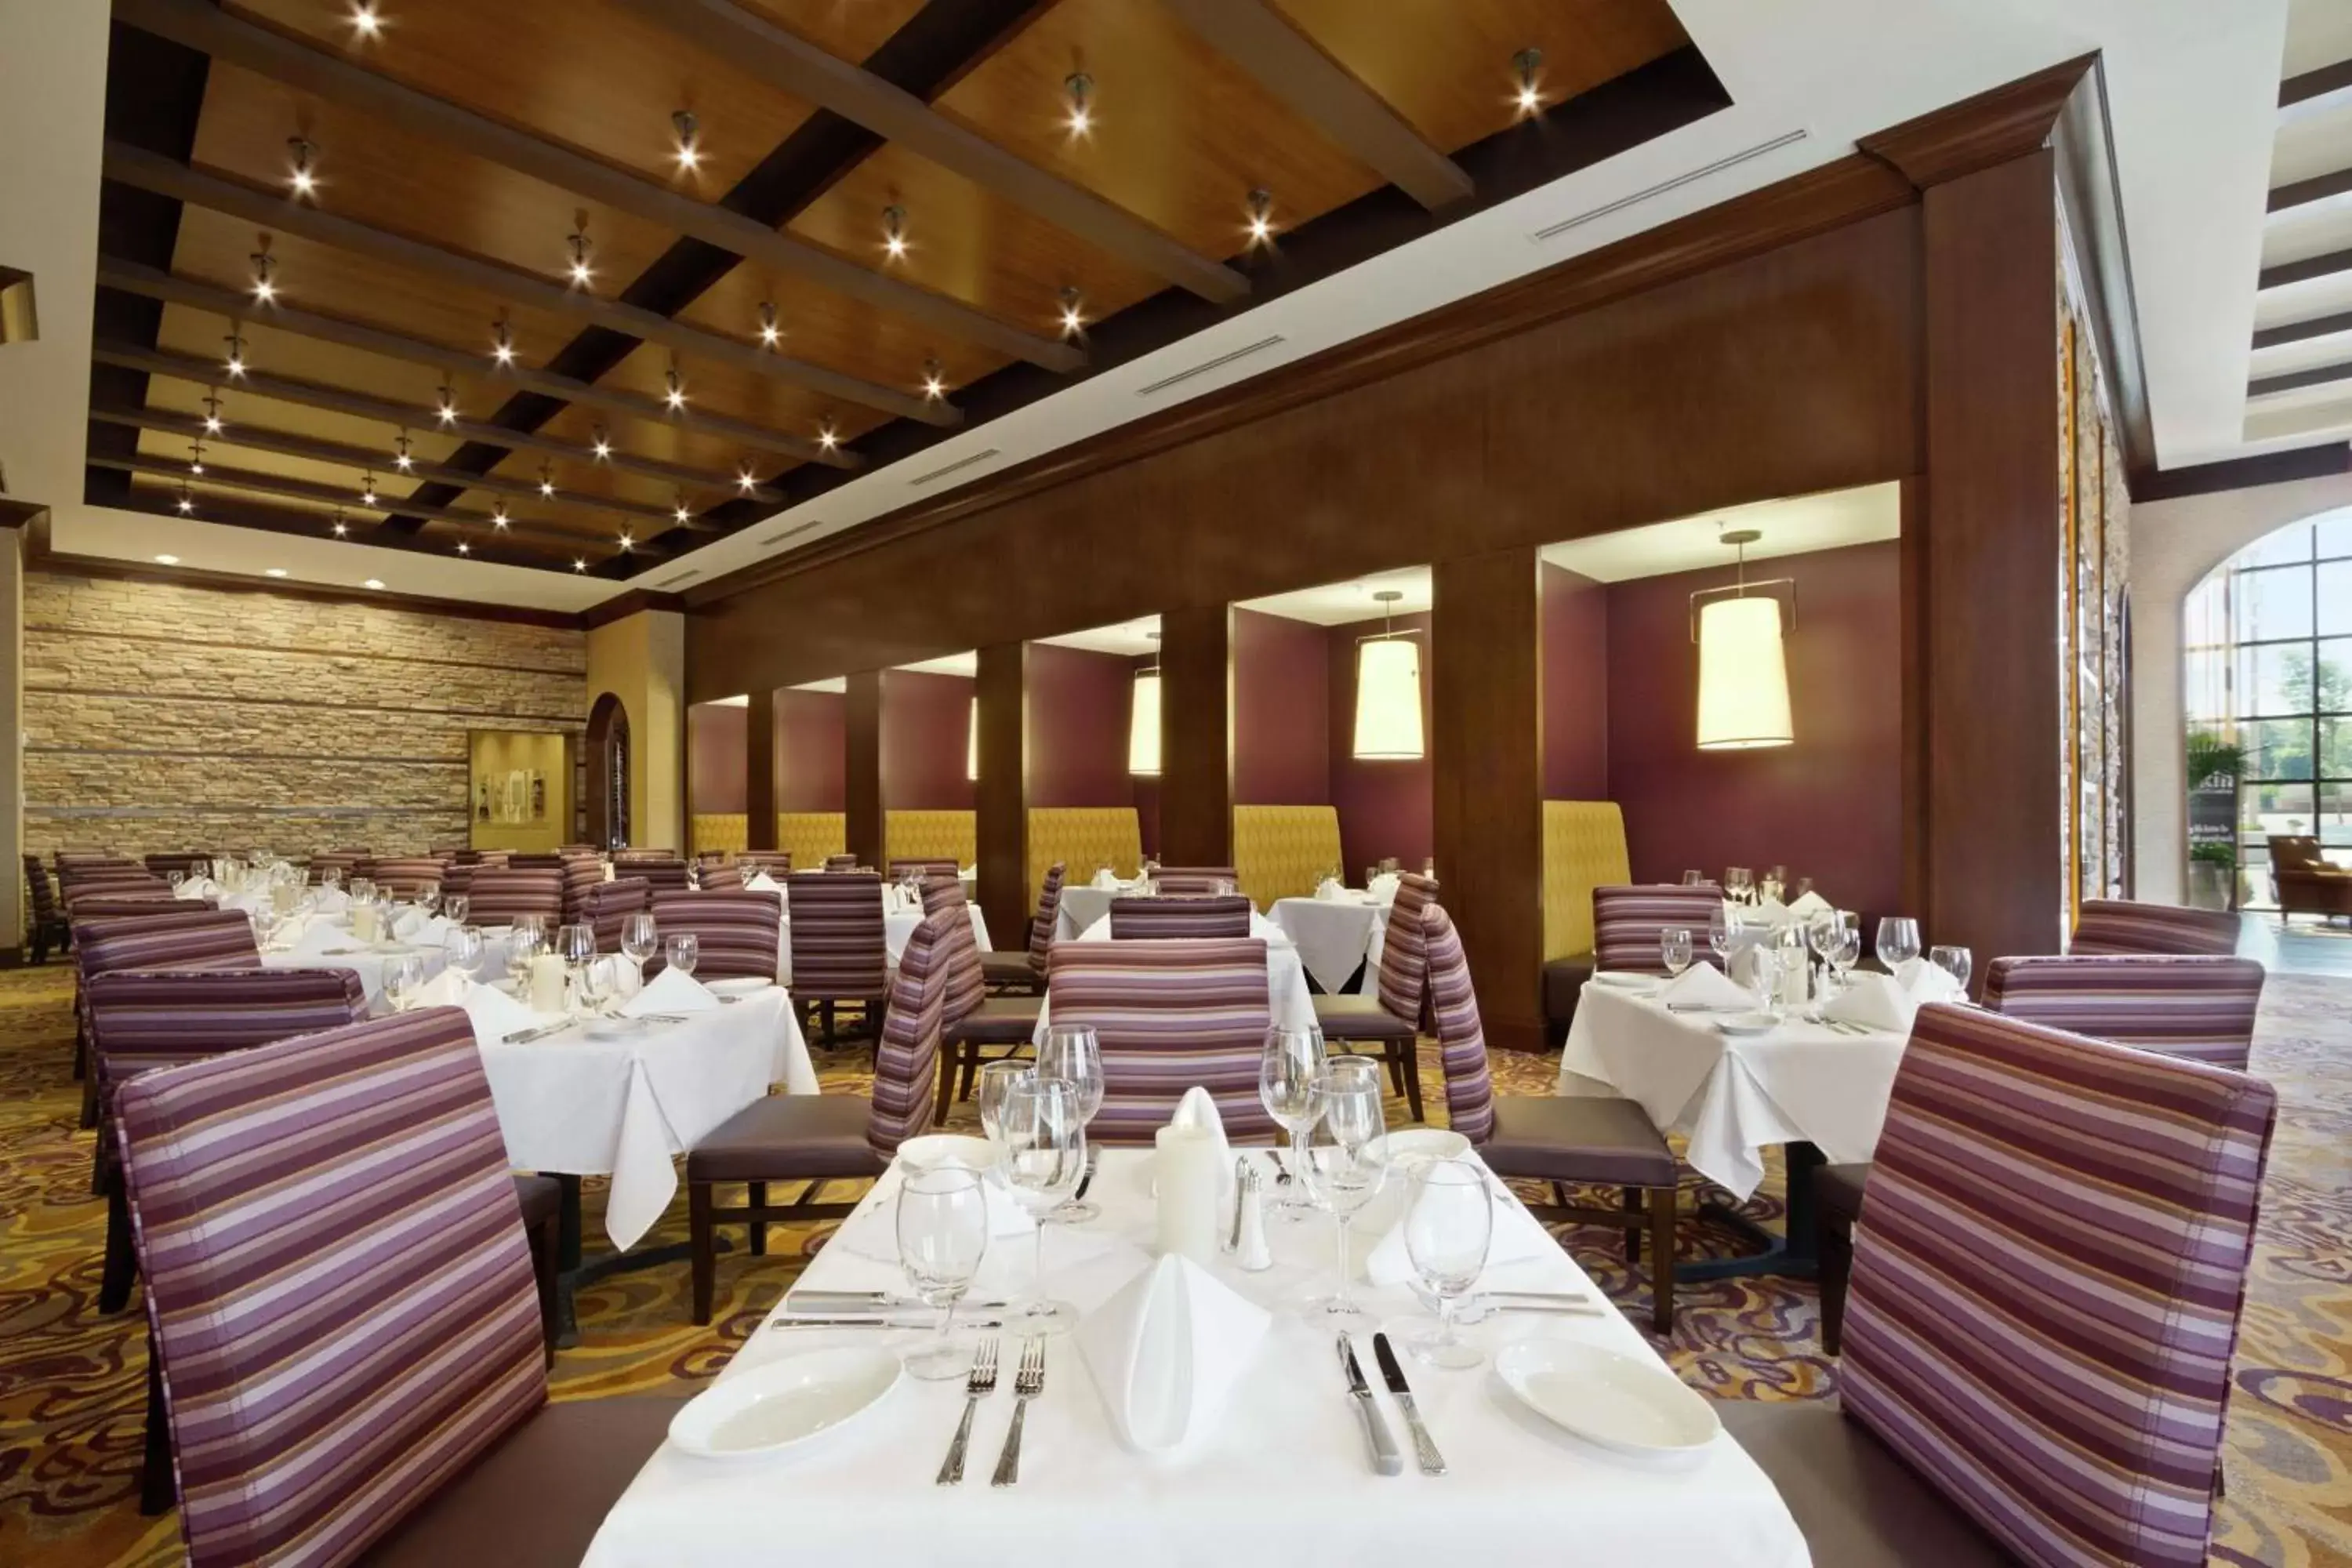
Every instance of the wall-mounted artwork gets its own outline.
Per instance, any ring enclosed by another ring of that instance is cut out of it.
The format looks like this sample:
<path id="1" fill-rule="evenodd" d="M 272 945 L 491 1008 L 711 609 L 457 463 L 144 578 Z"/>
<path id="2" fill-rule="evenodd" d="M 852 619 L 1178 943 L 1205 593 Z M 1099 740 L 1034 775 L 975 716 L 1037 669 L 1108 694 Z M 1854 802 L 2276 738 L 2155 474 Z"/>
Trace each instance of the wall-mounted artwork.
<path id="1" fill-rule="evenodd" d="M 470 732 L 469 799 L 473 847 L 530 850 L 551 849 L 566 840 L 571 812 L 569 782 L 572 775 L 562 734 L 544 731 L 477 731 Z"/>

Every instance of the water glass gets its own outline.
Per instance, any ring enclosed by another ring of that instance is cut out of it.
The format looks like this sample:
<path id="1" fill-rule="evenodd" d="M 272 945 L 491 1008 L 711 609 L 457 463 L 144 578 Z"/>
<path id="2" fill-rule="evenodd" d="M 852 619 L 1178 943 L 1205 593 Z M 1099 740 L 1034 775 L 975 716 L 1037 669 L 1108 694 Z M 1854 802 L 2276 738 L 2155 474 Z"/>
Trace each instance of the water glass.
<path id="1" fill-rule="evenodd" d="M 1726 904 L 1710 910 L 1708 945 L 1720 965 L 1726 963 L 1736 942 L 1743 922 L 1736 907 Z"/>
<path id="2" fill-rule="evenodd" d="M 1070 1084 L 1076 1094 L 1078 1113 L 1082 1125 L 1089 1125 L 1100 1108 L 1105 1095 L 1104 1071 L 1097 1032 L 1092 1025 L 1048 1025 L 1045 1040 L 1037 1046 L 1034 1074 Z M 1082 1223 L 1098 1217 L 1100 1211 L 1096 1204 L 1073 1198 L 1052 1212 L 1051 1220 L 1057 1223 Z"/>
<path id="3" fill-rule="evenodd" d="M 1062 1334 L 1074 1329 L 1079 1317 L 1074 1306 L 1045 1295 L 1045 1239 L 1050 1213 L 1071 1197 L 1083 1176 L 1087 1160 L 1085 1128 L 1076 1089 L 1063 1080 L 1034 1075 L 1008 1088 L 998 1115 L 1002 1142 L 1000 1168 L 1008 1192 L 1035 1218 L 1035 1282 L 1028 1300 L 1007 1318 L 1007 1326 L 1024 1333 Z"/>
<path id="4" fill-rule="evenodd" d="M 1732 867 L 1727 868 L 1724 882 L 1727 896 L 1739 903 L 1748 903 L 1752 883 L 1751 869 L 1745 868 Z"/>
<path id="5" fill-rule="evenodd" d="M 698 962 L 698 939 L 697 933 L 689 932 L 673 932 L 667 938 L 664 947 L 667 967 L 691 977 Z"/>
<path id="6" fill-rule="evenodd" d="M 643 965 L 660 950 L 658 927 L 656 918 L 650 912 L 637 911 L 625 916 L 621 931 L 622 951 L 642 971 Z"/>
<path id="7" fill-rule="evenodd" d="M 1349 1229 L 1353 1218 L 1379 1192 L 1388 1172 L 1381 1065 L 1368 1058 L 1349 1058 L 1333 1061 L 1318 1083 L 1321 1115 L 1305 1153 L 1300 1173 L 1311 1201 L 1334 1217 L 1339 1284 L 1334 1294 L 1309 1299 L 1303 1312 L 1312 1325 L 1331 1331 L 1370 1331 L 1379 1319 L 1353 1301 Z"/>
<path id="8" fill-rule="evenodd" d="M 1277 1027 L 1268 1030 L 1262 1051 L 1259 1096 L 1269 1116 L 1289 1133 L 1293 1165 L 1303 1164 L 1307 1133 L 1320 1111 L 1318 1085 L 1326 1069 L 1327 1058 L 1323 1037 L 1318 1029 L 1288 1029 Z M 1294 1221 L 1303 1217 L 1307 1206 L 1303 1199 L 1289 1193 L 1290 1184 L 1277 1184 L 1273 1207 L 1282 1217 Z"/>
<path id="9" fill-rule="evenodd" d="M 1024 1061 L 1004 1059 L 982 1064 L 979 1070 L 974 1095 L 984 1134 L 1002 1152 L 1002 1110 L 1006 1096 L 1013 1085 L 1030 1079 L 1033 1072 L 1031 1065 Z"/>
<path id="10" fill-rule="evenodd" d="M 1493 1195 L 1486 1172 L 1467 1159 L 1454 1158 L 1423 1163 L 1412 1171 L 1403 1222 L 1406 1251 L 1423 1289 L 1438 1302 L 1438 1321 L 1433 1331 L 1408 1339 L 1408 1348 L 1418 1359 L 1437 1366 L 1457 1370 L 1478 1366 L 1484 1354 L 1461 1338 L 1454 1321 L 1457 1302 L 1474 1289 L 1486 1266 L 1492 1238 Z"/>
<path id="11" fill-rule="evenodd" d="M 485 956 L 484 940 L 478 928 L 468 926 L 453 926 L 444 934 L 443 944 L 447 964 L 470 982 L 478 979 Z"/>
<path id="12" fill-rule="evenodd" d="M 1910 917 L 1887 916 L 1882 918 L 1877 926 L 1874 952 L 1879 963 L 1890 972 L 1921 953 L 1921 943 L 1916 920 Z"/>
<path id="13" fill-rule="evenodd" d="M 423 954 L 411 952 L 396 956 L 388 961 L 384 969 L 384 986 L 386 996 L 395 1013 L 408 1011 L 425 981 L 425 960 Z"/>
<path id="14" fill-rule="evenodd" d="M 1967 998 L 1969 982 L 1972 968 L 1972 955 L 1970 950 L 1964 946 L 1939 944 L 1929 949 L 1928 959 L 1931 963 L 1950 974 L 1958 986 L 1961 1001 Z"/>
<path id="15" fill-rule="evenodd" d="M 469 895 L 460 892 L 446 893 L 443 899 L 443 912 L 449 921 L 461 924 L 467 920 L 470 905 Z"/>
<path id="16" fill-rule="evenodd" d="M 970 1362 L 969 1350 L 954 1342 L 952 1329 L 955 1306 L 969 1289 L 986 1254 L 990 1227 L 985 1191 L 978 1174 L 961 1167 L 950 1165 L 907 1172 L 900 1186 L 895 1215 L 899 1260 L 913 1292 L 939 1313 L 937 1329 L 922 1348 L 902 1358 L 907 1370 L 916 1377 L 938 1382 L 964 1376 Z"/>
<path id="17" fill-rule="evenodd" d="M 1680 976 L 1693 963 L 1694 952 L 1692 931 L 1686 927 L 1667 927 L 1660 930 L 1661 960 L 1671 976 Z"/>
<path id="18" fill-rule="evenodd" d="M 415 901 L 417 907 L 429 916 L 436 911 L 441 895 L 438 881 L 427 881 L 421 884 L 416 893 Z"/>
<path id="19" fill-rule="evenodd" d="M 510 932 L 508 948 L 508 973 L 517 986 L 519 994 L 527 994 L 528 979 L 532 962 L 542 952 L 544 942 L 541 931 L 534 926 L 527 927 L 519 923 Z"/>
<path id="20" fill-rule="evenodd" d="M 354 876 L 350 886 L 351 896 L 355 902 L 373 902 L 377 890 L 375 882 L 370 878 Z"/>

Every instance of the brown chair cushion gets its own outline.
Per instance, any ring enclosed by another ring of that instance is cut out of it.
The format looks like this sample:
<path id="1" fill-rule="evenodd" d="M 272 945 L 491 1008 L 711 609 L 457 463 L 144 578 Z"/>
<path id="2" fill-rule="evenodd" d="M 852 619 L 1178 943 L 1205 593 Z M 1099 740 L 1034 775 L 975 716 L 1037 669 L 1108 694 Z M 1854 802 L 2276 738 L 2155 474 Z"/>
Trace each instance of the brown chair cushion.
<path id="1" fill-rule="evenodd" d="M 1850 1232 L 1861 1211 L 1870 1166 L 1868 1163 L 1822 1165 L 1814 1172 L 1813 1187 L 1817 1214 L 1823 1224 L 1834 1224 Z"/>
<path id="2" fill-rule="evenodd" d="M 1544 1011 L 1548 1020 L 1563 1024 L 1572 1019 L 1582 987 L 1591 979 L 1595 966 L 1592 954 L 1585 953 L 1549 961 L 1544 967 Z"/>
<path id="3" fill-rule="evenodd" d="M 1780 1491 L 1810 1548 L 1813 1568 L 1880 1568 L 1899 1563 L 1906 1568 L 2007 1568 L 2017 1561 L 1857 1423 L 1844 1419 L 1834 1401 L 1715 1401 L 1713 1405 L 1726 1427 Z"/>
<path id="4" fill-rule="evenodd" d="M 1351 1041 L 1413 1041 L 1419 1031 L 1385 1008 L 1378 995 L 1342 994 L 1318 994 L 1311 998 L 1318 1024 L 1327 1038 Z"/>
<path id="5" fill-rule="evenodd" d="M 562 1204 L 562 1184 L 556 1177 L 532 1174 L 519 1174 L 512 1177 L 525 1227 L 533 1229 L 558 1217 Z"/>
<path id="6" fill-rule="evenodd" d="M 1497 1096 L 1494 1101 L 1495 1129 L 1478 1152 L 1491 1170 L 1504 1177 L 1652 1187 L 1670 1187 L 1677 1183 L 1677 1164 L 1669 1144 L 1636 1102 L 1622 1098 L 1531 1096 Z"/>
<path id="7" fill-rule="evenodd" d="M 357 1561 L 365 1568 L 445 1568 L 457 1563 L 495 1563 L 512 1568 L 575 1568 L 607 1513 L 656 1448 L 683 1400 L 634 1395 L 548 1405 L 456 1477 Z"/>
<path id="8" fill-rule="evenodd" d="M 1042 984 L 1042 978 L 1031 962 L 1027 949 L 1006 952 L 991 952 L 979 954 L 983 982 L 991 985 L 1034 985 Z"/>
<path id="9" fill-rule="evenodd" d="M 945 1031 L 949 1041 L 967 1041 L 982 1045 L 1021 1045 L 1030 1043 L 1039 1024 L 1042 999 L 1034 997 L 990 997 Z"/>
<path id="10" fill-rule="evenodd" d="M 782 1180 L 879 1176 L 884 1166 L 866 1140 L 871 1102 L 864 1097 L 823 1094 L 768 1096 L 743 1110 L 700 1140 L 688 1154 L 687 1170 L 689 1182 Z"/>

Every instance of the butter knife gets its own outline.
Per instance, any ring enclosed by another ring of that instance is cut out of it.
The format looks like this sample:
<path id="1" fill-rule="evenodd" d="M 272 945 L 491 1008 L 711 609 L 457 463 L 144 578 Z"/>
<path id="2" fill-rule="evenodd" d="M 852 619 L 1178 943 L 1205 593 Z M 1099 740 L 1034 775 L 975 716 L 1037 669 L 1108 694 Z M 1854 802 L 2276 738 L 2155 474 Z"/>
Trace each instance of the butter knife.
<path id="1" fill-rule="evenodd" d="M 1378 1331 L 1373 1338 L 1374 1353 L 1388 1388 L 1403 1413 L 1414 1444 L 1419 1468 L 1423 1475 L 1443 1476 L 1447 1473 L 1446 1465 L 1420 1416 L 1411 1389 L 1386 1333 Z"/>
<path id="2" fill-rule="evenodd" d="M 1337 1335 L 1337 1350 L 1363 1426 L 1375 1473 L 1384 1476 L 1401 1475 L 1403 1468 L 1402 1455 L 1377 1406 L 1347 1333 Z"/>

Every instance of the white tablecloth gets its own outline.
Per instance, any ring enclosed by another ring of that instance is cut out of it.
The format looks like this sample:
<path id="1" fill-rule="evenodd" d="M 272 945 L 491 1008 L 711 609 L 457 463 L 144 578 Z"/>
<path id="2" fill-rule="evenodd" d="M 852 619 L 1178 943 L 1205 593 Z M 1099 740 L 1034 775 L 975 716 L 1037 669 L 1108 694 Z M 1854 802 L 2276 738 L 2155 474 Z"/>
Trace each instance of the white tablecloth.
<path id="1" fill-rule="evenodd" d="M 1087 884 L 1066 884 L 1061 893 L 1056 920 L 1056 939 L 1075 937 L 1108 915 L 1110 901 L 1118 898 L 1137 895 L 1140 880 L 1121 883 L 1113 888 L 1104 889 Z"/>
<path id="2" fill-rule="evenodd" d="M 1268 917 L 1296 942 L 1306 970 L 1326 994 L 1339 994 L 1362 964 L 1364 973 L 1355 990 L 1364 994 L 1377 992 L 1377 969 L 1391 905 L 1374 901 L 1370 894 L 1351 889 L 1337 900 L 1294 896 L 1275 900 Z"/>
<path id="3" fill-rule="evenodd" d="M 277 950 L 264 951 L 260 956 L 263 968 L 276 970 L 310 969 L 345 969 L 359 974 L 371 1015 L 382 1016 L 390 1009 L 384 993 L 387 967 L 395 958 L 413 953 L 424 958 L 424 977 L 430 980 L 446 966 L 446 954 L 439 945 L 391 944 L 380 946 L 362 943 L 346 932 L 338 947 L 362 950 L 310 954 Z"/>
<path id="4" fill-rule="evenodd" d="M 894 972 L 908 942 L 924 917 L 919 911 L 885 913 L 886 952 L 887 963 Z M 977 903 L 968 903 L 967 909 L 978 952 L 986 952 L 994 951 L 982 909 Z M 777 974 L 780 984 L 789 985 L 791 979 L 790 943 L 790 925 L 788 914 L 781 924 Z"/>
<path id="5" fill-rule="evenodd" d="M 512 1166 L 542 1173 L 611 1176 L 604 1226 L 613 1243 L 624 1250 L 640 1239 L 667 1208 L 679 1181 L 672 1159 L 780 1082 L 791 1093 L 816 1093 L 819 1086 L 803 1037 L 783 990 L 772 987 L 743 1000 L 620 1040 L 594 1039 L 578 1026 L 536 1041 L 484 1046 L 481 1054 Z"/>
<path id="6" fill-rule="evenodd" d="M 1298 952 L 1289 937 L 1265 917 L 1252 911 L 1250 935 L 1266 942 L 1270 1008 L 1275 1025 L 1288 1029 L 1308 1029 L 1318 1026 L 1315 1012 Z M 1111 941 L 1109 918 L 1108 913 L 1067 940 L 1085 942 Z M 1038 1026 L 1033 1038 L 1042 1044 L 1050 1020 L 1050 997 L 1040 1004 Z"/>
<path id="7" fill-rule="evenodd" d="M 1562 1055 L 1558 1092 L 1619 1094 L 1637 1101 L 1659 1129 L 1686 1134 L 1691 1166 L 1743 1200 L 1762 1179 L 1764 1148 L 1793 1141 L 1811 1141 L 1832 1163 L 1871 1159 L 1907 1037 L 1892 1031 L 1852 1036 L 1794 1017 L 1765 1036 L 1736 1037 L 1721 1033 L 1706 1014 L 1673 1015 L 1651 997 L 1590 982 L 1583 988 Z"/>
<path id="8" fill-rule="evenodd" d="M 1406 1363 L 1420 1409 L 1451 1470 L 1442 1479 L 1418 1475 L 1401 1415 L 1384 1392 L 1378 1401 L 1408 1460 L 1404 1476 L 1375 1477 L 1328 1332 L 1279 1309 L 1286 1296 L 1329 1279 L 1332 1230 L 1319 1220 L 1273 1228 L 1276 1266 L 1255 1276 L 1215 1262 L 1215 1277 L 1277 1314 L 1226 1410 L 1207 1432 L 1173 1455 L 1139 1458 L 1114 1436 L 1085 1360 L 1067 1337 L 1049 1342 L 1045 1390 L 1027 1410 L 1020 1484 L 1000 1491 L 988 1483 L 1012 1414 L 1009 1369 L 978 1411 L 963 1485 L 942 1489 L 932 1481 L 962 1408 L 962 1384 L 902 1380 L 879 1406 L 838 1432 L 771 1460 L 728 1463 L 657 1451 L 605 1519 L 584 1560 L 587 1568 L 740 1568 L 756 1563 L 1009 1564 L 1037 1560 L 1134 1568 L 1318 1564 L 1410 1568 L 1473 1561 L 1483 1568 L 1559 1568 L 1562 1563 L 1706 1564 L 1707 1568 L 1804 1568 L 1810 1554 L 1769 1479 L 1727 1435 L 1696 1458 L 1666 1464 L 1610 1454 L 1564 1434 L 1517 1405 L 1488 1368 L 1453 1373 Z M 1153 1213 L 1145 1184 L 1147 1151 L 1107 1150 L 1093 1192 L 1104 1218 L 1046 1237 L 1049 1284 L 1055 1294 L 1090 1311 L 1148 1264 Z M 1522 1337 L 1586 1341 L 1653 1363 L 1657 1357 L 1633 1325 L 1613 1311 L 1592 1317 L 1500 1317 L 1465 1331 L 1489 1349 Z M 911 1344 L 916 1335 L 776 1327 L 772 1318 L 719 1374 L 725 1380 L 793 1352 L 839 1345 Z M 837 1245 L 824 1249 L 800 1281 L 807 1289 L 906 1289 L 899 1269 Z M 1598 1291 L 1563 1251 L 1551 1246 L 1495 1275 L 1510 1289 Z M 993 1242 L 976 1288 L 991 1295 L 1027 1283 L 1033 1246 L 1021 1237 Z M 1424 1324 L 1404 1289 L 1362 1289 L 1393 1336 Z M 1356 1352 L 1379 1388 L 1369 1336 L 1357 1336 Z M 1012 1368 L 1021 1342 L 1001 1335 L 1002 1367 Z M 1533 1226 L 1524 1210 L 1508 1209 L 1497 1226 Z M 860 1211 L 887 1204 L 887 1176 Z"/>

